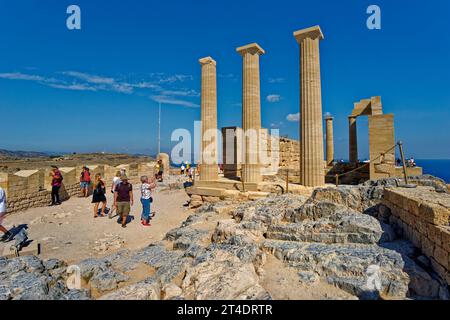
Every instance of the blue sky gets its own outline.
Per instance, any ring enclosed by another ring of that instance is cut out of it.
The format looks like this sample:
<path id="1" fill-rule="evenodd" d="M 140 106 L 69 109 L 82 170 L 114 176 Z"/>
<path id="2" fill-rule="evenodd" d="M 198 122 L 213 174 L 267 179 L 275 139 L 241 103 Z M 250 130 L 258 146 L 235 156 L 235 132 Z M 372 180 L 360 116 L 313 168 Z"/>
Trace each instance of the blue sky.
<path id="1" fill-rule="evenodd" d="M 218 119 L 220 127 L 241 124 L 241 58 L 235 51 L 236 47 L 253 42 L 260 44 L 267 52 L 261 59 L 262 126 L 279 128 L 282 135 L 298 138 L 299 124 L 288 117 L 299 112 L 299 48 L 292 34 L 296 30 L 319 24 L 325 36 L 321 44 L 323 111 L 335 116 L 335 146 L 337 158 L 348 158 L 348 116 L 355 101 L 377 95 L 381 96 L 385 113 L 395 113 L 396 138 L 404 141 L 407 155 L 413 155 L 417 158 L 450 158 L 450 62 L 449 58 L 450 46 L 450 4 L 449 0 L 411 1 L 366 1 L 362 0 L 276 1 L 211 1 L 71 0 L 0 1 L 0 148 L 45 151 L 100 151 L 144 153 L 155 154 L 157 149 L 157 114 L 158 100 L 163 104 L 162 148 L 168 152 L 174 144 L 169 140 L 173 129 L 184 128 L 193 131 L 193 122 L 200 119 L 200 71 L 199 58 L 210 55 L 218 62 Z M 83 29 L 71 31 L 66 28 L 66 8 L 73 3 L 81 7 Z M 382 30 L 368 30 L 366 9 L 371 3 L 381 7 Z M 367 120 L 362 118 L 358 127 L 360 158 L 367 157 Z"/>

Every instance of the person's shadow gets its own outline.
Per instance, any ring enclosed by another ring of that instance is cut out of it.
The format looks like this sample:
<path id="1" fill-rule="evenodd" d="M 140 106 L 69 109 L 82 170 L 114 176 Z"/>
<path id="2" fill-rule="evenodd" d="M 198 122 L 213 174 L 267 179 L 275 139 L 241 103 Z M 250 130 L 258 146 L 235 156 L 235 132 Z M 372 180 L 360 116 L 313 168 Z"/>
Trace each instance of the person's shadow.
<path id="1" fill-rule="evenodd" d="M 135 219 L 133 215 L 128 215 L 126 219 L 126 224 L 129 224 L 130 223 Z M 122 218 L 120 215 L 117 220 L 118 225 L 119 224 L 122 224 Z"/>
<path id="2" fill-rule="evenodd" d="M 27 224 L 22 224 L 18 226 L 13 226 L 9 231 L 12 235 L 10 239 L 13 240 L 15 236 L 21 232 L 22 230 L 23 229 L 28 230 L 28 228 L 29 228 Z"/>
<path id="3" fill-rule="evenodd" d="M 22 224 L 18 226 L 14 226 L 8 231 L 12 234 L 11 235 L 7 242 L 11 242 L 11 241 L 15 240 L 16 236 L 19 235 L 19 239 L 22 243 L 20 245 L 21 248 L 29 246 L 33 241 L 33 240 L 28 239 L 28 235 L 26 231 L 27 231 L 29 227 L 28 226 L 27 224 Z M 23 243 L 22 241 L 21 237 L 22 239 L 23 237 Z"/>

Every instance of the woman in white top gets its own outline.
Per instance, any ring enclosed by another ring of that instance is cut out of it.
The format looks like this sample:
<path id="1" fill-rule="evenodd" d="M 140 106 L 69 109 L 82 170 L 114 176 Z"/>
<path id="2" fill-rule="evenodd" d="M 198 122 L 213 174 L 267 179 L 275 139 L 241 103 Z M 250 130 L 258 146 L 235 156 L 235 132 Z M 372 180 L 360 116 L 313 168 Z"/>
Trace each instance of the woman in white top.
<path id="1" fill-rule="evenodd" d="M 152 194 L 152 190 L 156 188 L 155 178 L 153 178 L 150 182 L 147 176 L 142 176 L 141 179 L 141 198 L 142 208 L 141 221 L 142 225 L 147 227 L 152 225 L 150 224 L 151 216 L 151 204 L 153 201 Z"/>
<path id="2" fill-rule="evenodd" d="M 0 187 L 0 229 L 4 234 L 0 241 L 5 241 L 9 240 L 13 236 L 12 235 L 2 224 L 7 211 L 6 196 L 6 194 L 4 190 Z"/>
<path id="3" fill-rule="evenodd" d="M 114 193 L 116 188 L 121 182 L 121 180 L 120 178 L 122 174 L 121 175 L 121 171 L 117 171 L 115 176 L 113 179 L 111 187 L 111 193 L 115 194 Z M 116 208 L 113 206 L 110 211 L 108 215 L 109 219 L 112 219 L 113 217 L 113 213 Z"/>

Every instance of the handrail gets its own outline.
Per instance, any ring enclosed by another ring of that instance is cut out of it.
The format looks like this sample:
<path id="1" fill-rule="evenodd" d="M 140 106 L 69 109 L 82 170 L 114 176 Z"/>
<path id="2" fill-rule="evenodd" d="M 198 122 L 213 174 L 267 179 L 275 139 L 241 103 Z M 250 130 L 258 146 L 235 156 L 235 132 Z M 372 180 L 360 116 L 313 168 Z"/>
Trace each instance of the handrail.
<path id="1" fill-rule="evenodd" d="M 384 152 L 379 154 L 380 155 L 368 162 L 363 165 L 344 173 L 332 175 L 324 175 L 327 177 L 334 177 L 336 180 L 336 186 L 340 185 L 339 184 L 339 178 L 359 170 L 367 166 L 372 162 L 379 159 L 384 156 L 389 152 L 396 148 L 397 146 L 401 147 L 402 143 L 403 142 L 399 141 L 395 145 Z M 403 164 L 405 162 L 402 147 L 401 149 L 401 154 Z M 406 178 L 406 171 L 404 167 L 404 174 Z M 407 182 L 407 177 L 406 180 Z"/>

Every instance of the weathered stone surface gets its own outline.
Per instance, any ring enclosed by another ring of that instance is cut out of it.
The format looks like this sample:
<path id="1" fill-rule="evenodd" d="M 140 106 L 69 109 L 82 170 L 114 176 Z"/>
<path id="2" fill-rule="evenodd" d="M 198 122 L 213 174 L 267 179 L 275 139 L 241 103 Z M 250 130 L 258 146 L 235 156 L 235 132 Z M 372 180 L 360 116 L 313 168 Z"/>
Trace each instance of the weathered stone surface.
<path id="1" fill-rule="evenodd" d="M 152 278 L 147 279 L 139 282 L 122 288 L 118 290 L 100 297 L 99 300 L 160 300 L 160 288 L 158 283 Z"/>
<path id="2" fill-rule="evenodd" d="M 89 283 L 93 289 L 94 288 L 100 292 L 110 291 L 117 289 L 120 283 L 127 281 L 129 277 L 119 272 L 117 272 L 111 269 L 106 269 L 95 273 L 90 279 Z"/>
<path id="3" fill-rule="evenodd" d="M 266 291 L 258 284 L 258 277 L 252 264 L 250 263 L 244 263 L 231 253 L 219 250 L 215 250 L 214 259 L 208 259 L 197 264 L 193 267 L 187 270 L 185 279 L 183 281 L 182 288 L 185 293 L 186 297 L 192 298 L 198 300 L 225 299 L 225 300 L 246 299 L 266 299 L 270 297 Z"/>
<path id="4" fill-rule="evenodd" d="M 56 260 L 50 260 L 43 262 L 38 258 L 34 256 L 24 256 L 13 259 L 0 258 L 0 300 L 54 300 L 65 299 L 71 294 L 67 287 L 62 276 L 65 272 L 65 265 L 62 261 Z M 80 292 L 79 297 L 87 299 L 90 294 L 87 292 Z M 54 272 L 60 269 L 63 272 Z"/>
<path id="5" fill-rule="evenodd" d="M 173 249 L 179 249 L 184 250 L 188 249 L 191 245 L 196 244 L 209 239 L 209 232 L 189 227 L 181 227 L 170 230 L 166 235 L 164 239 L 174 241 Z"/>
<path id="6" fill-rule="evenodd" d="M 446 287 L 440 284 L 436 275 L 431 274 L 424 269 L 430 270 L 430 262 L 426 257 L 419 255 L 420 251 L 410 242 L 406 240 L 396 241 L 387 243 L 383 243 L 383 247 L 397 252 L 401 255 L 404 262 L 404 270 L 408 275 L 410 279 L 409 286 L 409 294 L 411 297 L 415 297 L 431 299 L 439 299 L 440 292 L 441 288 Z"/>
<path id="7" fill-rule="evenodd" d="M 408 290 L 409 276 L 403 271 L 404 265 L 404 261 L 399 253 L 374 245 L 348 244 L 314 244 L 271 240 L 267 240 L 263 245 L 264 250 L 275 255 L 279 259 L 285 261 L 291 266 L 297 268 L 302 271 L 313 271 L 320 276 L 326 278 L 329 283 L 336 285 L 352 294 L 364 298 L 372 298 L 376 297 L 373 291 L 366 286 L 367 280 L 366 272 L 368 267 L 372 265 L 379 266 L 381 274 L 381 288 L 380 292 L 388 296 L 397 297 L 405 297 Z"/>
<path id="8" fill-rule="evenodd" d="M 269 239 L 274 239 L 307 242 L 334 243 L 361 243 L 372 244 L 377 243 L 381 239 L 383 231 L 378 221 L 370 216 L 361 214 L 337 214 L 331 218 L 325 218 L 314 221 L 307 220 L 299 223 L 286 224 L 269 226 L 266 236 Z"/>
<path id="9" fill-rule="evenodd" d="M 280 223 L 283 219 L 287 219 L 293 215 L 294 211 L 303 205 L 306 200 L 303 196 L 288 194 L 271 197 L 252 202 L 246 203 L 236 208 L 233 213 L 234 219 L 238 221 L 247 221 L 260 222 L 266 225 Z"/>
<path id="10" fill-rule="evenodd" d="M 182 289 L 178 286 L 172 283 L 169 283 L 162 288 L 162 298 L 165 300 L 169 300 L 176 299 L 182 297 L 183 293 L 182 294 Z"/>

